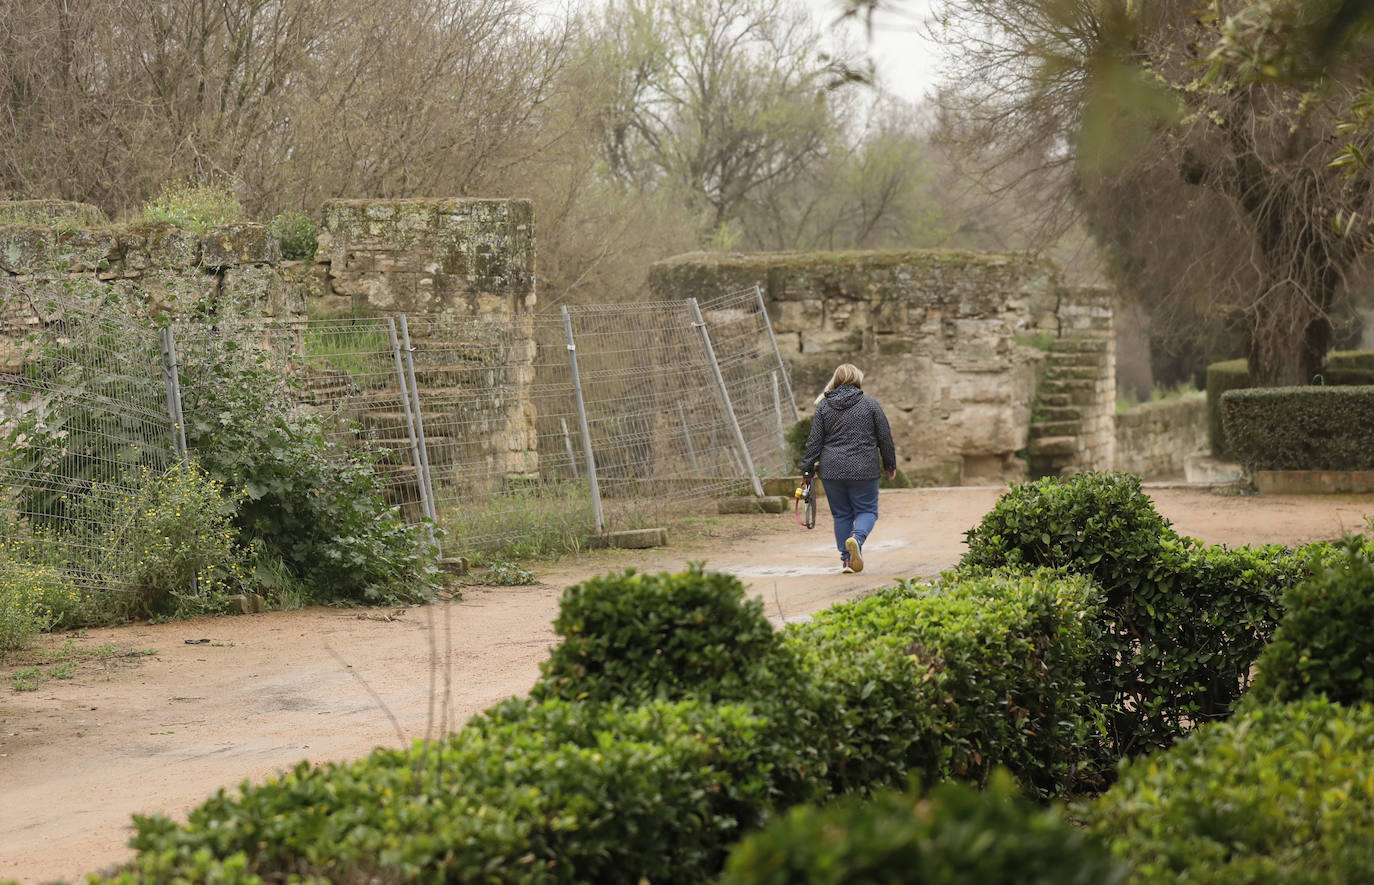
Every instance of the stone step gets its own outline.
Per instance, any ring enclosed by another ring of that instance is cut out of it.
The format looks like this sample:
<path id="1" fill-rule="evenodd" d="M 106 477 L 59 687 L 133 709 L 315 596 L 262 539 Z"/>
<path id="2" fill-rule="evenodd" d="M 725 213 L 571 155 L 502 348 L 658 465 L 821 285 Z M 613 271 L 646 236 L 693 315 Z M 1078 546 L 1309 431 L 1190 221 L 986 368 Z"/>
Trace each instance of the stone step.
<path id="1" fill-rule="evenodd" d="M 1042 386 L 1042 390 L 1038 396 L 1038 402 L 1042 407 L 1055 408 L 1071 407 L 1073 403 L 1070 395 L 1066 393 L 1062 393 L 1045 391 Z"/>
<path id="2" fill-rule="evenodd" d="M 1106 353 L 1112 345 L 1111 339 L 1105 336 L 1090 336 L 1072 335 L 1055 339 L 1050 344 L 1051 353 Z"/>
<path id="3" fill-rule="evenodd" d="M 1037 419 L 1048 422 L 1077 421 L 1081 419 L 1084 411 L 1082 407 L 1073 405 L 1052 406 L 1044 404 L 1042 399 L 1033 412 Z"/>
<path id="4" fill-rule="evenodd" d="M 1046 364 L 1050 369 L 1065 368 L 1090 368 L 1097 369 L 1106 365 L 1107 361 L 1105 352 L 1050 352 L 1046 358 Z"/>
<path id="5" fill-rule="evenodd" d="M 1045 371 L 1044 379 L 1046 382 L 1076 380 L 1095 380 L 1103 375 L 1102 368 L 1095 366 L 1082 367 L 1078 366 L 1049 366 Z"/>
<path id="6" fill-rule="evenodd" d="M 1078 446 L 1078 438 L 1074 436 L 1051 436 L 1034 439 L 1029 442 L 1026 450 L 1029 455 L 1034 457 L 1055 456 L 1071 456 L 1077 452 Z"/>
<path id="7" fill-rule="evenodd" d="M 1038 439 L 1056 437 L 1076 437 L 1082 433 L 1082 423 L 1077 420 L 1068 420 L 1066 421 L 1034 421 L 1030 427 L 1030 434 L 1033 439 Z"/>
<path id="8" fill-rule="evenodd" d="M 1071 393 L 1082 390 L 1095 390 L 1097 381 L 1092 379 L 1064 378 L 1047 378 L 1042 382 L 1041 389 L 1050 391 L 1052 393 Z"/>

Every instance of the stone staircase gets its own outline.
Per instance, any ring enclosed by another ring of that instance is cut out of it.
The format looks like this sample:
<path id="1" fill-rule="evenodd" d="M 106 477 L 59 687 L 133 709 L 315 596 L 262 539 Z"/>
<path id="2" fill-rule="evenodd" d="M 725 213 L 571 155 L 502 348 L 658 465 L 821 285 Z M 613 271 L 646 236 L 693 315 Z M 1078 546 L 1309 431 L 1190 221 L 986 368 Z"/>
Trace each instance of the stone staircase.
<path id="1" fill-rule="evenodd" d="M 1080 471 L 1102 468 L 1101 444 L 1103 432 L 1112 433 L 1113 413 L 1109 410 L 1114 399 L 1114 370 L 1111 338 L 1098 334 L 1081 333 L 1054 339 L 1051 344 L 1032 415 L 1026 452 L 1030 478 L 1058 476 Z M 1104 384 L 1108 386 L 1108 395 L 1104 395 Z"/>

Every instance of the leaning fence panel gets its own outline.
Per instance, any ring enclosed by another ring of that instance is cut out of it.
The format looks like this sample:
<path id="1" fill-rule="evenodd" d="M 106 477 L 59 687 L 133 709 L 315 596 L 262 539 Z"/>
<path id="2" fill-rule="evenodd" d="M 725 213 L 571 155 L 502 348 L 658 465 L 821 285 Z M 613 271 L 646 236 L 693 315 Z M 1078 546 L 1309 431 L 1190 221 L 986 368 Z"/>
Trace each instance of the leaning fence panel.
<path id="1" fill-rule="evenodd" d="M 80 606 L 88 593 L 132 595 L 128 564 L 139 554 L 130 535 L 140 487 L 174 464 L 173 425 L 164 383 L 163 349 L 156 329 L 132 319 L 115 299 L 66 280 L 33 278 L 7 281 L 0 297 L 0 344 L 13 357 L 0 374 L 0 528 L 0 579 L 17 582 L 35 612 Z M 102 606 L 118 608 L 121 602 L 107 600 Z"/>

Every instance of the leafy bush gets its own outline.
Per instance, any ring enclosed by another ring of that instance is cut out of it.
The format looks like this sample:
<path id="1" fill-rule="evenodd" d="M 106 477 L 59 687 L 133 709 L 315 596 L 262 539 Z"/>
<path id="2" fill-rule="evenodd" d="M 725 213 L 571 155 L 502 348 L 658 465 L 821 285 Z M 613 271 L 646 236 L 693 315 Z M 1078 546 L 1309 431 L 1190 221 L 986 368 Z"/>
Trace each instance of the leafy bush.
<path id="1" fill-rule="evenodd" d="M 110 495 L 88 495 L 77 509 L 78 520 L 100 527 L 92 540 L 93 564 L 100 573 L 116 576 L 129 592 L 112 595 L 122 610 L 105 612 L 104 621 L 156 615 L 191 615 L 223 612 L 224 596 L 246 590 L 252 572 L 247 552 L 238 545 L 238 531 L 233 524 L 236 506 L 223 487 L 197 465 L 176 465 L 161 473 L 144 466 L 122 475 Z"/>
<path id="2" fill-rule="evenodd" d="M 320 416 L 297 408 L 289 373 L 261 348 L 214 332 L 209 326 L 185 330 L 182 362 L 187 444 L 207 472 L 219 483 L 245 491 L 234 518 L 244 538 L 256 544 L 264 554 L 280 558 L 299 581 L 314 589 L 320 599 L 352 600 L 372 604 L 421 601 L 431 597 L 437 573 L 435 550 L 424 528 L 406 524 L 397 511 L 385 503 L 370 453 L 346 448 L 332 440 Z"/>
<path id="3" fill-rule="evenodd" d="M 31 563 L 17 557 L 4 539 L 0 539 L 0 655 L 23 647 L 36 635 L 49 629 L 57 623 L 66 604 L 76 600 L 76 591 L 56 568 L 49 565 Z"/>
<path id="4" fill-rule="evenodd" d="M 1245 711 L 1227 722 L 1211 723 L 1167 751 L 1124 765 L 1117 784 L 1085 810 L 1092 831 L 1133 868 L 1133 882 L 1246 885 L 1255 883 L 1353 883 L 1367 881 L 1374 862 L 1374 714 L 1371 706 L 1345 707 L 1321 699 Z"/>
<path id="5" fill-rule="evenodd" d="M 723 573 L 704 572 L 698 563 L 683 573 L 651 575 L 627 572 L 593 578 L 566 589 L 553 628 L 563 639 L 541 666 L 541 678 L 532 691 L 533 697 L 598 700 L 699 697 L 714 699 L 737 699 L 751 696 L 750 678 L 777 646 L 778 641 L 758 599 L 747 599 L 740 580 Z"/>
<path id="6" fill-rule="evenodd" d="M 166 223 L 198 233 L 204 233 L 214 228 L 241 222 L 246 216 L 230 184 L 223 182 L 195 182 L 188 180 L 167 182 L 156 196 L 143 205 L 141 215 L 145 221 Z"/>
<path id="7" fill-rule="evenodd" d="M 904 585 L 819 612 L 811 623 L 788 627 L 788 644 L 819 648 L 824 656 L 843 661 L 861 651 L 906 659 L 911 666 L 886 675 L 919 684 L 920 690 L 906 700 L 919 706 L 908 715 L 934 734 L 898 735 L 889 725 L 869 724 L 869 740 L 898 741 L 925 738 L 911 748 L 931 755 L 907 758 L 908 765 L 932 776 L 984 781 L 996 766 L 1007 766 L 1039 795 L 1049 796 L 1100 783 L 1106 765 L 1101 722 L 1083 678 L 1100 655 L 1096 616 L 1101 593 L 1088 579 L 1047 571 L 1032 575 L 1010 573 L 947 573 L 935 587 Z"/>
<path id="8" fill-rule="evenodd" d="M 313 261 L 318 247 L 318 229 L 316 223 L 307 213 L 299 211 L 288 211 L 274 217 L 269 225 L 269 229 L 278 241 L 283 259 L 295 261 Z"/>
<path id="9" fill-rule="evenodd" d="M 808 415 L 803 417 L 791 426 L 785 433 L 785 438 L 788 448 L 789 465 L 794 466 L 799 464 L 803 456 L 806 442 L 809 436 L 814 416 Z"/>
<path id="10" fill-rule="evenodd" d="M 948 885 L 1108 885 L 1124 881 L 1125 872 L 1099 844 L 1062 819 L 1056 810 L 1037 808 L 1019 796 L 1011 777 L 993 776 L 986 789 L 979 791 L 963 784 L 945 783 L 925 793 L 915 789 L 903 793 L 884 791 L 868 799 L 850 798 L 822 808 L 801 806 L 774 820 L 760 832 L 745 838 L 730 854 L 721 885 L 884 885 L 901 881 Z"/>
<path id="11" fill-rule="evenodd" d="M 1256 663 L 1256 676 L 1246 703 L 1287 702 L 1322 695 L 1338 703 L 1374 702 L 1374 635 L 1369 631 L 1374 622 L 1374 543 L 1351 539 L 1308 580 L 1289 589 L 1283 597 L 1285 614 L 1267 648 Z"/>
<path id="12" fill-rule="evenodd" d="M 1229 457 L 1230 453 L 1223 431 L 1221 412 L 1221 401 L 1223 394 L 1229 390 L 1249 388 L 1251 385 L 1248 370 L 1248 362 L 1244 359 L 1235 359 L 1211 364 L 1206 369 L 1206 389 L 1209 450 L 1214 457 L 1221 458 Z"/>
<path id="13" fill-rule="evenodd" d="M 478 718 L 452 738 L 401 750 L 379 750 L 360 762 L 313 767 L 303 762 L 284 776 L 228 796 L 222 791 L 191 812 L 183 828 L 162 817 L 136 817 L 136 864 L 183 870 L 208 866 L 208 858 L 244 858 L 246 871 L 266 877 L 326 873 L 334 879 L 525 883 L 637 881 L 704 881 L 720 870 L 727 846 L 745 830 L 759 826 L 769 805 L 769 772 L 781 754 L 759 736 L 760 721 L 739 707 L 657 702 L 637 708 L 580 703 L 511 701 Z"/>
<path id="14" fill-rule="evenodd" d="M 1051 479 L 1014 486 L 967 536 L 969 549 L 962 562 L 971 567 L 1058 568 L 1091 577 L 1104 590 L 1102 654 L 1087 676 L 1089 687 L 1105 706 L 1116 755 L 1129 755 L 1169 744 L 1199 721 L 1226 715 L 1243 690 L 1251 666 L 1278 622 L 1281 592 L 1306 575 L 1306 557 L 1277 546 L 1232 550 L 1205 547 L 1175 534 L 1140 488 L 1139 479 L 1123 474 L 1083 474 L 1066 481 Z"/>
<path id="15" fill-rule="evenodd" d="M 1374 434 L 1374 385 L 1338 387 L 1292 387 L 1239 390 L 1226 393 L 1221 400 L 1222 422 L 1232 457 L 1250 470 L 1374 470 L 1374 452 L 1368 442 Z"/>

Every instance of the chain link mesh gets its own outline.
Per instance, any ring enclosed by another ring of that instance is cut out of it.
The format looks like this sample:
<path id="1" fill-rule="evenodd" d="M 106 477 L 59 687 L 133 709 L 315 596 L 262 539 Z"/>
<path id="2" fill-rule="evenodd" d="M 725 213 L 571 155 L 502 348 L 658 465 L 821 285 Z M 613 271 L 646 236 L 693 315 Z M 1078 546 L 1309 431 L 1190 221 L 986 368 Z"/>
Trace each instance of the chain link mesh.
<path id="1" fill-rule="evenodd" d="M 268 361 L 297 406 L 321 417 L 335 443 L 370 452 L 386 498 L 412 522 L 431 515 L 443 531 L 446 553 L 500 551 L 515 554 L 564 549 L 582 543 L 597 523 L 589 469 L 594 465 L 605 529 L 634 528 L 692 512 L 698 501 L 749 490 L 748 463 L 764 476 L 787 470 L 782 432 L 794 413 L 759 291 L 751 289 L 702 304 L 703 330 L 687 302 L 577 306 L 565 312 L 495 318 L 411 317 L 265 322 L 177 323 L 172 327 L 190 423 L 207 416 L 195 414 L 195 384 L 229 352 Z M 62 558 L 83 581 L 118 589 L 120 576 L 92 571 L 91 533 L 75 529 L 81 517 L 59 507 L 64 492 L 76 487 L 89 494 L 94 474 L 109 482 L 98 493 L 118 495 L 120 470 L 139 464 L 162 470 L 176 461 L 164 361 L 156 331 L 106 308 L 76 312 L 70 304 L 0 327 L 6 338 L 43 341 L 23 373 L 9 375 L 3 410 L 12 424 L 42 413 L 78 414 L 66 437 L 48 435 L 27 458 L 6 457 L 0 469 L 6 520 L 27 523 L 45 543 L 72 546 Z M 740 449 L 724 403 L 728 394 L 747 450 Z M 586 420 L 584 431 L 571 366 L 576 357 Z M 725 389 L 717 382 L 705 342 L 709 334 Z"/>

